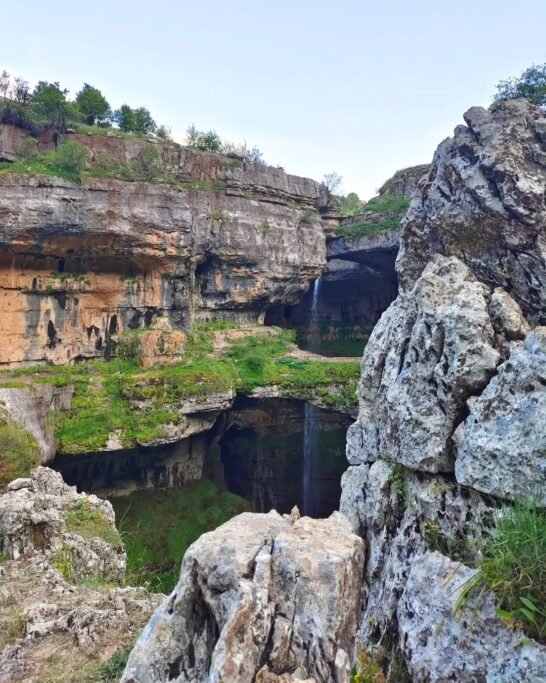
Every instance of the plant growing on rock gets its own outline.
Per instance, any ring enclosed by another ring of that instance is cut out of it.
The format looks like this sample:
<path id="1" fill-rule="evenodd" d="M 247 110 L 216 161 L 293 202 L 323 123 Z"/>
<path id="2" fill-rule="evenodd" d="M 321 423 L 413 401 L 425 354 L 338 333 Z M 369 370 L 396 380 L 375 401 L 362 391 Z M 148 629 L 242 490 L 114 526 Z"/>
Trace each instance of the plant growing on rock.
<path id="1" fill-rule="evenodd" d="M 546 514 L 532 502 L 517 503 L 512 507 L 499 512 L 496 528 L 482 549 L 482 556 L 478 563 L 478 571 L 466 586 L 459 599 L 457 607 L 461 608 L 472 594 L 490 589 L 497 595 L 499 605 L 498 612 L 500 617 L 523 628 L 530 636 L 543 640 L 546 638 Z"/>
<path id="2" fill-rule="evenodd" d="M 7 485 L 11 480 L 28 475 L 31 469 L 39 464 L 41 459 L 39 447 L 34 437 L 17 424 L 3 421 L 0 413 L 0 489 Z"/>
<path id="3" fill-rule="evenodd" d="M 501 81 L 497 86 L 497 93 L 494 99 L 494 104 L 509 99 L 523 98 L 527 99 L 534 104 L 541 106 L 546 106 L 546 63 L 539 65 L 533 65 L 525 70 L 520 76 Z"/>

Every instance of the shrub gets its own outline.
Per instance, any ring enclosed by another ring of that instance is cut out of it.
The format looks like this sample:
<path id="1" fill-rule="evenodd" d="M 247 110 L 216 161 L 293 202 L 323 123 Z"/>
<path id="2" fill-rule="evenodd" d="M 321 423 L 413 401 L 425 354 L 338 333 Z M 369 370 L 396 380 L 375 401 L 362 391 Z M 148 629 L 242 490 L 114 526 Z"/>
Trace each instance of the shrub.
<path id="1" fill-rule="evenodd" d="M 111 658 L 100 666 L 98 672 L 98 683 L 113 683 L 119 680 L 125 668 L 131 651 L 133 647 L 133 643 L 129 643 L 128 645 L 122 648 L 119 648 Z"/>
<path id="2" fill-rule="evenodd" d="M 72 177 L 79 180 L 86 165 L 87 157 L 87 151 L 83 146 L 75 142 L 66 142 L 59 146 L 57 153 L 57 162 L 58 166 L 63 172 Z"/>
<path id="3" fill-rule="evenodd" d="M 498 612 L 499 616 L 521 627 L 531 636 L 543 640 L 546 635 L 546 514 L 532 502 L 516 504 L 511 508 L 500 511 L 495 529 L 482 549 L 482 556 L 478 563 L 478 572 L 465 587 L 458 601 L 457 608 L 462 607 L 471 594 L 490 589 L 496 594 L 499 606 Z"/>
<path id="4" fill-rule="evenodd" d="M 542 106 L 546 106 L 546 63 L 541 65 L 533 65 L 524 71 L 519 77 L 501 81 L 497 86 L 497 93 L 494 99 L 494 104 L 505 100 L 519 98 L 524 98 L 535 104 Z"/>
<path id="5" fill-rule="evenodd" d="M 31 469 L 40 464 L 41 460 L 40 451 L 35 438 L 16 423 L 10 423 L 0 420 L 0 488 L 4 487 L 13 479 L 26 476 L 30 473 Z"/>

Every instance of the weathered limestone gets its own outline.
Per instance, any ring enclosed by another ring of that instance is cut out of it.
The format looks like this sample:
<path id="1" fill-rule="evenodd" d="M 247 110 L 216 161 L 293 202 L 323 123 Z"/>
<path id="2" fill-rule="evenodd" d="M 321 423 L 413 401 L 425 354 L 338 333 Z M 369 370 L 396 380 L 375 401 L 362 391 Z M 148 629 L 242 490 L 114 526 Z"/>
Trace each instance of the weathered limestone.
<path id="1" fill-rule="evenodd" d="M 464 261 L 481 281 L 493 287 L 498 286 L 510 292 L 525 314 L 540 323 L 546 322 L 546 206 L 544 202 L 544 190 L 546 174 L 546 138 L 543 134 L 545 122 L 543 110 L 523 100 L 500 103 L 492 112 L 479 107 L 472 107 L 464 116 L 467 126 L 457 126 L 453 137 L 442 142 L 436 152 L 428 176 L 421 181 L 404 221 L 397 267 L 402 290 L 410 290 L 434 254 L 454 255 Z"/>
<path id="2" fill-rule="evenodd" d="M 89 178 L 82 186 L 58 178 L 4 175 L 0 179 L 0 315 L 4 321 L 4 343 L 0 349 L 0 364 L 14 365 L 45 361 L 61 364 L 81 359 L 112 355 L 115 334 L 150 325 L 159 314 L 168 317 L 174 330 L 186 329 L 192 320 L 226 318 L 242 322 L 257 321 L 271 304 L 295 302 L 325 265 L 325 239 L 319 209 L 323 200 L 319 183 L 289 175 L 278 169 L 241 162 L 171 146 L 154 146 L 175 158 L 165 165 L 175 179 L 172 184 Z M 148 143 L 131 143 L 117 138 L 82 136 L 81 140 L 94 154 L 109 153 L 111 163 L 124 154 L 130 162 Z"/>
<path id="3" fill-rule="evenodd" d="M 364 558 L 362 541 L 352 534 L 346 520 L 336 512 L 327 520 L 298 519 L 292 523 L 273 511 L 266 515 L 245 513 L 231 520 L 213 532 L 205 534 L 189 548 L 184 558 L 179 583 L 166 603 L 156 611 L 131 654 L 122 680 L 126 683 L 147 683 L 175 680 L 186 683 L 206 680 L 239 683 L 252 682 L 260 670 L 259 680 L 270 681 L 270 673 L 294 675 L 279 680 L 310 679 L 326 683 L 346 681 L 351 670 Z"/>
<path id="4" fill-rule="evenodd" d="M 455 471 L 458 482 L 486 493 L 513 500 L 536 499 L 546 507 L 546 327 L 539 327 L 529 334 L 521 348 L 513 352 L 479 397 L 471 401 L 469 417 L 458 428 L 454 435 L 456 459 Z"/>
<path id="5" fill-rule="evenodd" d="M 399 601 L 397 613 L 401 646 L 413 680 L 425 683 L 443 683 L 449 681 L 483 681 L 489 683 L 537 683 L 546 679 L 546 648 L 530 640 L 521 630 L 508 628 L 496 614 L 495 598 L 491 595 L 481 596 L 478 603 L 474 598 L 454 616 L 457 600 L 474 571 L 450 560 L 437 552 L 427 554 L 415 561 L 412 565 L 404 591 Z"/>
<path id="6" fill-rule="evenodd" d="M 425 269 L 412 291 L 401 295 L 385 313 L 372 333 L 363 358 L 361 379 L 359 387 L 360 409 L 358 421 L 350 430 L 348 450 L 349 463 L 370 462 L 382 454 L 405 466 L 429 472 L 449 471 L 454 468 L 449 438 L 461 415 L 467 399 L 484 388 L 495 370 L 500 355 L 494 347 L 493 331 L 488 314 L 488 291 L 458 259 L 437 256 Z"/>
<path id="7" fill-rule="evenodd" d="M 121 582 L 125 576 L 126 555 L 114 525 L 114 512 L 110 503 L 93 495 L 77 494 L 75 487 L 66 486 L 60 474 L 46 467 L 37 467 L 28 478 L 16 479 L 9 483 L 7 493 L 0 496 L 0 552 L 9 559 L 31 558 L 38 556 L 51 563 L 56 562 L 64 567 L 66 575 L 75 581 L 92 577 L 115 582 Z"/>

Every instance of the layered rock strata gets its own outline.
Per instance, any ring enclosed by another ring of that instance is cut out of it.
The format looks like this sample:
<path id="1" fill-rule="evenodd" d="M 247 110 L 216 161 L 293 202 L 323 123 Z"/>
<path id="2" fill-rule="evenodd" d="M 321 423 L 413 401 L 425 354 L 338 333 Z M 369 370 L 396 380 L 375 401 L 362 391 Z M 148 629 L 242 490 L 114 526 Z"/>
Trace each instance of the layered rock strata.
<path id="1" fill-rule="evenodd" d="M 115 163 L 132 163 L 152 147 L 157 156 L 161 175 L 153 181 L 128 181 L 88 176 L 83 184 L 75 184 L 59 178 L 8 174 L 0 176 L 0 314 L 5 322 L 0 364 L 25 364 L 42 361 L 64 363 L 112 354 L 113 336 L 127 330 L 150 326 L 157 316 L 167 316 L 174 330 L 186 329 L 194 319 L 226 318 L 240 321 L 257 320 L 272 303 L 294 303 L 320 273 L 325 263 L 325 240 L 320 211 L 327 208 L 328 199 L 319 183 L 287 174 L 277 169 L 174 146 L 91 136 L 76 136 L 96 163 L 105 154 L 110 172 Z"/>

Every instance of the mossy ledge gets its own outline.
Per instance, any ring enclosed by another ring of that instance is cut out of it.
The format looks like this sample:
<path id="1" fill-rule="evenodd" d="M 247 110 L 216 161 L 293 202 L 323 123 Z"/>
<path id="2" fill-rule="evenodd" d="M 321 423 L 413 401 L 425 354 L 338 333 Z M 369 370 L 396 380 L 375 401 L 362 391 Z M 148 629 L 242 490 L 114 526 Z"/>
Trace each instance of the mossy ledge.
<path id="1" fill-rule="evenodd" d="M 115 439 L 118 448 L 129 448 L 173 441 L 191 415 L 222 410 L 229 406 L 237 394 L 286 397 L 312 401 L 319 405 L 353 413 L 356 408 L 356 387 L 359 376 L 359 363 L 355 360 L 339 361 L 302 355 L 293 343 L 293 332 L 274 328 L 236 328 L 233 334 L 225 334 L 226 323 L 205 323 L 196 326 L 188 336 L 183 358 L 174 364 L 142 368 L 137 354 L 126 359 L 116 358 L 109 362 L 95 361 L 65 366 L 36 366 L 0 374 L 0 386 L 8 386 L 15 381 L 28 386 L 43 383 L 74 388 L 70 409 L 56 411 L 52 419 L 57 452 L 61 454 L 79 454 L 111 449 L 111 440 Z M 207 427 L 192 427 L 194 433 Z"/>

